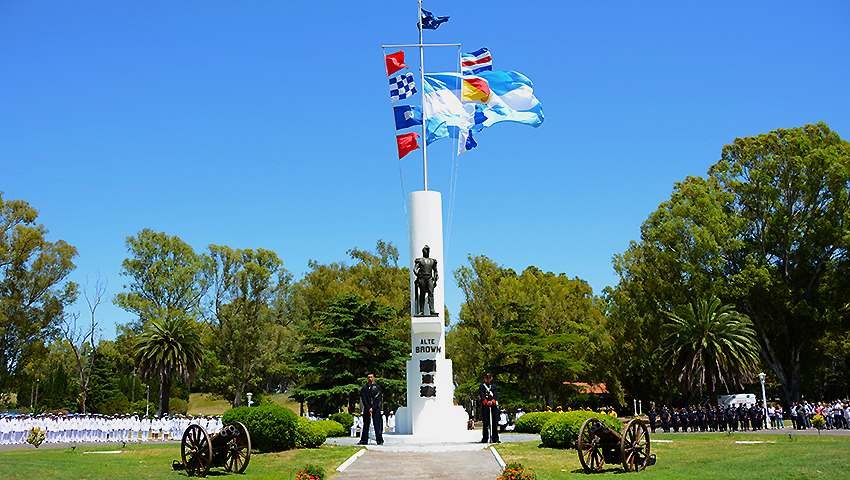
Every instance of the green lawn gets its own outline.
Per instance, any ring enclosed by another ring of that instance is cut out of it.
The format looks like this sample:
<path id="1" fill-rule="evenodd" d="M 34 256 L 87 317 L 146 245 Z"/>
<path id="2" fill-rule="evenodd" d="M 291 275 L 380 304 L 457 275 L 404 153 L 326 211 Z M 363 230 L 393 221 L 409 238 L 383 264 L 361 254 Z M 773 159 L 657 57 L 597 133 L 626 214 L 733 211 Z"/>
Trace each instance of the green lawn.
<path id="1" fill-rule="evenodd" d="M 849 464 L 850 454 L 850 437 L 826 436 L 794 436 L 792 441 L 787 435 L 743 435 L 727 436 L 723 434 L 656 434 L 651 439 L 672 440 L 672 443 L 652 443 L 650 452 L 657 456 L 657 464 L 636 475 L 642 480 L 663 479 L 817 479 L 850 478 Z M 535 442 L 504 444 L 496 448 L 505 461 L 517 460 L 536 471 L 538 480 L 550 480 L 570 478 L 589 478 L 582 469 L 575 450 L 563 450 L 542 448 Z M 618 464 L 606 469 L 592 478 L 623 474 L 622 465 Z M 777 443 L 751 444 L 736 444 L 735 441 L 764 441 Z"/>
<path id="2" fill-rule="evenodd" d="M 657 455 L 658 463 L 634 477 L 646 480 L 655 479 L 827 479 L 848 478 L 848 460 L 850 453 L 850 437 L 827 436 L 795 436 L 793 440 L 781 435 L 738 435 L 731 437 L 721 434 L 658 434 L 651 438 L 674 441 L 670 443 L 652 443 L 652 453 Z M 118 447 L 79 447 L 75 450 L 43 447 L 0 451 L 0 478 L 29 480 L 120 479 L 174 479 L 187 478 L 186 474 L 172 471 L 171 461 L 180 458 L 179 444 L 164 444 L 132 445 L 117 454 L 84 454 L 84 452 L 118 450 Z M 578 461 L 576 451 L 540 448 L 538 442 L 503 443 L 496 448 L 505 461 L 518 460 L 535 471 L 539 480 L 605 477 L 624 473 L 620 465 L 613 465 L 600 474 L 589 476 L 584 473 Z M 231 478 L 284 480 L 292 477 L 295 470 L 309 462 L 322 465 L 332 478 L 336 468 L 359 448 L 326 445 L 318 449 L 297 450 L 272 454 L 254 454 L 244 475 Z M 210 477 L 227 478 L 223 469 L 213 469 Z M 777 442 L 761 444 L 734 444 L 736 440 Z"/>
<path id="3" fill-rule="evenodd" d="M 180 447 L 177 443 L 164 445 L 138 445 L 128 446 L 123 453 L 111 454 L 85 454 L 84 452 L 121 450 L 117 447 L 79 447 L 74 451 L 63 448 L 33 448 L 0 451 L 0 479 L 51 480 L 99 479 L 112 480 L 167 479 L 171 480 L 190 478 L 183 472 L 174 472 L 171 467 L 172 460 L 180 459 Z M 300 467 L 309 462 L 323 466 L 330 478 L 336 473 L 335 469 L 359 448 L 325 445 L 318 449 L 297 450 L 268 454 L 253 454 L 244 475 L 217 475 L 225 469 L 212 469 L 209 478 L 269 479 L 282 480 L 294 477 L 293 473 Z"/>

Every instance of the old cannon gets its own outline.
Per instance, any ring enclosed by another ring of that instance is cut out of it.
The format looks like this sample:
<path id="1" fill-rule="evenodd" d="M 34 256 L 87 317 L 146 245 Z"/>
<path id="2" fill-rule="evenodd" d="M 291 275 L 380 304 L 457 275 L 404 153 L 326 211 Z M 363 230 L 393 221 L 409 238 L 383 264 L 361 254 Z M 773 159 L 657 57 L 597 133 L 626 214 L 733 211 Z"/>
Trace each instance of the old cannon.
<path id="1" fill-rule="evenodd" d="M 596 418 L 589 418 L 582 425 L 579 430 L 577 445 L 579 459 L 586 472 L 598 472 L 602 470 L 604 463 L 612 464 L 621 463 L 627 472 L 640 471 L 655 463 L 655 458 L 650 456 L 650 441 L 648 429 L 643 421 L 637 418 L 630 421 L 621 434 L 611 429 Z"/>
<path id="2" fill-rule="evenodd" d="M 251 441 L 248 429 L 241 423 L 237 422 L 228 425 L 218 433 L 210 436 L 204 428 L 195 424 L 190 425 L 183 434 L 181 445 L 181 451 L 183 466 L 189 476 L 206 477 L 211 467 L 223 467 L 229 472 L 243 473 L 249 462 L 251 453 Z"/>

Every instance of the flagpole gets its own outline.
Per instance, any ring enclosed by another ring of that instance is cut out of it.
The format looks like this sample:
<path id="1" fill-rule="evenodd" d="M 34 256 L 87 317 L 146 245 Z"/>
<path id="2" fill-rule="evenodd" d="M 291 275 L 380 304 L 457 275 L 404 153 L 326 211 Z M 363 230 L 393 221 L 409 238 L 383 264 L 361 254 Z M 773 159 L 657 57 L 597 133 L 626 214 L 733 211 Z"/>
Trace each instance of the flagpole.
<path id="1" fill-rule="evenodd" d="M 428 179 L 427 158 L 427 154 L 426 150 L 427 146 L 427 138 L 426 123 L 424 120 L 425 111 L 424 106 L 425 92 L 424 69 L 424 54 L 423 35 L 422 31 L 423 27 L 422 22 L 422 0 L 418 0 L 418 27 L 419 39 L 420 61 L 420 68 L 422 92 L 421 97 L 421 105 L 423 114 L 422 131 L 422 151 L 423 163 L 424 185 L 424 190 L 428 192 Z"/>

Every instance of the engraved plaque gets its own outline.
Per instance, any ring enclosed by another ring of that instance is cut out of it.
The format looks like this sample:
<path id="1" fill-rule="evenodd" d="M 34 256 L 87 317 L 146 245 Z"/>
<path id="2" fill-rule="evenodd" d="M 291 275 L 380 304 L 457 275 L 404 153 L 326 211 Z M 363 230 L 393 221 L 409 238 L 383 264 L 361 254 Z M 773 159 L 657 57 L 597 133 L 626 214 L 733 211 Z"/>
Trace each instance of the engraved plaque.
<path id="1" fill-rule="evenodd" d="M 426 360 L 420 360 L 420 372 L 436 372 L 436 359 L 428 359 Z"/>
<path id="2" fill-rule="evenodd" d="M 423 374 L 422 377 L 422 383 L 425 384 L 433 384 L 434 382 L 434 375 L 432 374 Z"/>
<path id="3" fill-rule="evenodd" d="M 423 397 L 435 397 L 436 395 L 436 387 L 432 386 L 421 386 L 420 389 L 420 396 Z"/>

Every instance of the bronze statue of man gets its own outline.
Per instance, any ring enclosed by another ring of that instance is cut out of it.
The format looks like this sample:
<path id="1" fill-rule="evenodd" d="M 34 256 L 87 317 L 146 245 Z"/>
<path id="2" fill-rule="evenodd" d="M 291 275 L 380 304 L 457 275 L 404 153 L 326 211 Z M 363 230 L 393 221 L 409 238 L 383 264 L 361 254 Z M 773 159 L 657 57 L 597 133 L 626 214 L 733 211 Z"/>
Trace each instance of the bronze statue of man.
<path id="1" fill-rule="evenodd" d="M 414 264 L 413 271 L 415 278 L 415 283 L 414 281 L 416 301 L 418 309 L 415 315 L 421 316 L 425 315 L 424 305 L 426 295 L 429 309 L 430 316 L 438 316 L 434 306 L 434 290 L 437 284 L 438 277 L 437 264 L 437 260 L 429 258 L 430 247 L 426 244 L 422 250 L 423 257 L 415 259 Z"/>

